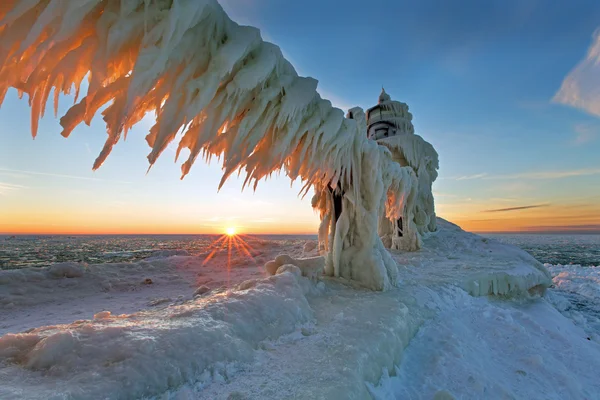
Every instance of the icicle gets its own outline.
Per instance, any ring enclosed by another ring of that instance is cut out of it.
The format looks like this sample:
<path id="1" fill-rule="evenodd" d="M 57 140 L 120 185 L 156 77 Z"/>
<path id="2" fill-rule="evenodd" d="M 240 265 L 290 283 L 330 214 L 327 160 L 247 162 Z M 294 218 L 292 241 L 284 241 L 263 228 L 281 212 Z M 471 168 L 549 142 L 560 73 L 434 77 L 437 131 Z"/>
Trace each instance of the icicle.
<path id="1" fill-rule="evenodd" d="M 390 219 L 404 213 L 414 222 L 412 216 L 425 209 L 425 225 L 435 224 L 431 183 L 437 176 L 437 154 L 430 145 L 416 136 L 389 141 L 386 146 L 400 155 L 417 174 L 395 167 L 389 151 L 366 138 L 365 114 L 359 109 L 351 110 L 352 120 L 344 119 L 344 113 L 319 96 L 316 79 L 300 77 L 275 44 L 263 42 L 257 28 L 238 25 L 229 19 L 216 0 L 184 0 L 168 1 L 134 0 L 107 1 L 97 0 L 4 0 L 0 6 L 0 41 L 6 45 L 0 48 L 0 104 L 9 87 L 28 94 L 32 110 L 32 136 L 36 135 L 38 122 L 53 89 L 55 114 L 60 93 L 68 94 L 74 84 L 78 95 L 81 82 L 87 74 L 89 83 L 85 97 L 71 107 L 60 120 L 66 138 L 81 121 L 88 125 L 101 108 L 108 106 L 103 113 L 108 135 L 106 142 L 92 168 L 99 168 L 123 136 L 149 112 L 156 112 L 156 122 L 145 138 L 152 150 L 147 158 L 151 166 L 160 157 L 167 145 L 179 137 L 176 160 L 184 148 L 191 152 L 181 168 L 183 178 L 199 156 L 209 160 L 216 155 L 224 167 L 219 189 L 235 171 L 246 173 L 242 188 L 253 186 L 282 169 L 294 180 L 300 177 L 302 197 L 313 187 L 320 192 L 317 206 L 324 221 L 330 232 L 327 247 L 336 246 L 332 260 L 334 273 L 357 280 L 374 289 L 386 289 L 395 282 L 394 272 L 377 234 L 377 218 L 381 214 Z M 329 186 L 342 193 L 345 206 L 337 230 L 331 208 Z"/>

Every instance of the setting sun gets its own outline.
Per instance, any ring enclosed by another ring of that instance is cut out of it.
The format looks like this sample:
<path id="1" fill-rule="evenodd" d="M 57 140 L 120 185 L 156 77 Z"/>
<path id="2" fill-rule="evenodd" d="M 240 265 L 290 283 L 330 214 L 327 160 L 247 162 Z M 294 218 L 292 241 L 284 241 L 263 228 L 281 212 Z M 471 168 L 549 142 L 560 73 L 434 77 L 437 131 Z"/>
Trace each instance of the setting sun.
<path id="1" fill-rule="evenodd" d="M 236 228 L 234 227 L 227 227 L 225 231 L 225 233 L 229 236 L 234 236 L 236 233 Z"/>

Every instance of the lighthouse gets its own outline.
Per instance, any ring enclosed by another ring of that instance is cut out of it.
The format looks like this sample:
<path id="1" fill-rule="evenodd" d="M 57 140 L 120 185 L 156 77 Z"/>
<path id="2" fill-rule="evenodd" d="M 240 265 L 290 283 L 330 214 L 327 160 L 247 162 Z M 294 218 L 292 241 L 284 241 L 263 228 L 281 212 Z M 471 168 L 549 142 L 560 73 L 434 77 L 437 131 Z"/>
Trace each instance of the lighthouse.
<path id="1" fill-rule="evenodd" d="M 366 113 L 367 123 L 367 135 L 369 139 L 378 140 L 406 133 L 410 134 L 414 134 L 414 128 L 412 124 L 412 115 L 408 110 L 408 105 L 398 101 L 391 100 L 391 98 L 382 87 L 382 91 L 379 97 L 377 105 L 368 109 Z"/>

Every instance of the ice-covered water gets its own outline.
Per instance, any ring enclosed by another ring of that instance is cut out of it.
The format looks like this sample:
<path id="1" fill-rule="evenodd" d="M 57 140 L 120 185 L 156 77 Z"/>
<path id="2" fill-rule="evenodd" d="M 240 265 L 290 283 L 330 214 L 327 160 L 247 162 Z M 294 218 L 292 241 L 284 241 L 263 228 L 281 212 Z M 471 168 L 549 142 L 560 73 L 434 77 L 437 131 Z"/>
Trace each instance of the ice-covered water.
<path id="1" fill-rule="evenodd" d="M 31 236 L 0 236 L 0 269 L 16 269 L 26 267 L 42 267 L 61 262 L 82 262 L 98 264 L 105 263 L 134 261 L 150 257 L 158 251 L 179 250 L 184 250 L 193 255 L 205 252 L 210 245 L 217 239 L 220 235 L 121 235 Z M 302 239 L 315 239 L 317 235 L 259 235 L 251 238 L 281 242 Z"/>
<path id="2" fill-rule="evenodd" d="M 585 266 L 595 266 L 600 265 L 600 235 L 573 234 L 487 234 L 484 236 L 496 239 L 502 242 L 518 246 L 528 252 L 541 262 L 555 265 L 558 264 L 562 265 L 575 264 Z"/>
<path id="3" fill-rule="evenodd" d="M 149 257 L 156 251 L 171 250 L 185 250 L 192 254 L 202 253 L 219 235 L 92 235 L 88 236 L 78 235 L 72 236 L 0 236 L 0 269 L 13 269 L 28 266 L 47 266 L 54 263 L 69 261 L 82 261 L 90 263 L 119 262 L 133 261 Z M 600 235 L 579 235 L 575 234 L 563 235 L 533 234 L 488 234 L 484 236 L 515 245 L 527 251 L 541 262 L 556 265 L 570 265 L 595 266 L 600 265 Z M 282 242 L 301 239 L 315 239 L 317 235 L 258 235 L 257 238 Z"/>

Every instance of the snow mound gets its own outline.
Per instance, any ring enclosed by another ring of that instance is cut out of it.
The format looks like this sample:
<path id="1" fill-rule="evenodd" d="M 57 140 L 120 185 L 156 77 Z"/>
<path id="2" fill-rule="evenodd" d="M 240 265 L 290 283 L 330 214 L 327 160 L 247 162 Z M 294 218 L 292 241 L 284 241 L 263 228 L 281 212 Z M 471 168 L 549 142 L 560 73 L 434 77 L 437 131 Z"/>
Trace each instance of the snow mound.
<path id="1" fill-rule="evenodd" d="M 286 254 L 283 254 L 276 257 L 276 259 L 265 264 L 265 270 L 272 275 L 278 273 L 279 268 L 286 265 L 292 265 L 297 267 L 303 276 L 314 279 L 322 275 L 325 265 L 325 258 L 321 256 L 309 258 L 301 258 L 295 259 Z"/>
<path id="2" fill-rule="evenodd" d="M 520 270 L 514 270 L 510 273 L 504 272 L 483 273 L 471 276 L 464 282 L 463 288 L 470 294 L 474 296 L 501 295 L 506 296 L 516 296 L 528 294 L 533 295 L 544 294 L 548 283 L 547 277 L 534 270 L 524 269 Z"/>
<path id="3" fill-rule="evenodd" d="M 71 262 L 63 263 L 55 264 L 49 267 L 47 271 L 49 275 L 55 278 L 78 278 L 83 276 L 84 272 L 84 264 L 77 263 Z"/>
<path id="4" fill-rule="evenodd" d="M 249 290 L 233 291 L 156 311 L 148 311 L 135 314 L 115 316 L 108 312 L 99 313 L 91 320 L 76 321 L 72 324 L 42 327 L 26 333 L 6 335 L 0 338 L 0 363 L 5 364 L 3 375 L 8 376 L 7 371 L 24 368 L 21 373 L 6 377 L 0 392 L 3 398 L 17 397 L 22 392 L 23 377 L 37 378 L 28 383 L 27 399 L 46 399 L 48 394 L 45 390 L 49 384 L 55 385 L 54 394 L 65 397 L 127 399 L 158 394 L 188 382 L 197 380 L 204 373 L 210 375 L 227 374 L 227 370 L 217 366 L 250 361 L 259 342 L 293 332 L 299 326 L 312 320 L 314 315 L 294 274 L 284 273 L 258 282 Z M 89 379 L 93 375 L 99 379 Z"/>
<path id="5" fill-rule="evenodd" d="M 290 334 L 261 344 L 253 362 L 240 366 L 234 379 L 225 381 L 214 381 L 205 387 L 191 383 L 168 393 L 165 398 L 180 398 L 222 400 L 233 398 L 254 399 L 278 399 L 284 398 L 305 399 L 364 399 L 370 397 L 364 382 L 377 382 L 381 374 L 382 368 L 391 370 L 402 358 L 402 353 L 423 320 L 418 305 L 407 306 L 414 297 L 419 297 L 412 288 L 405 288 L 402 293 L 393 291 L 382 293 L 347 286 L 329 278 L 315 286 L 322 288 L 317 295 L 308 296 L 309 304 L 314 311 L 315 321 Z M 426 290 L 420 296 L 430 298 L 432 293 Z"/>
<path id="6" fill-rule="evenodd" d="M 418 269 L 423 268 L 428 271 L 433 267 L 437 272 L 435 276 L 420 276 L 420 279 L 426 279 L 433 284 L 453 283 L 474 296 L 500 295 L 505 296 L 525 296 L 543 294 L 546 288 L 552 284 L 551 275 L 541 263 L 520 248 L 463 231 L 460 227 L 438 217 L 437 221 L 438 231 L 427 235 L 424 239 L 423 248 L 418 254 L 393 252 L 393 256 L 398 265 L 408 267 L 415 277 L 421 275 Z"/>
<path id="7" fill-rule="evenodd" d="M 597 368 L 600 358 L 600 347 L 586 339 L 585 333 L 562 316 L 544 299 L 523 302 L 503 301 L 492 298 L 475 298 L 458 289 L 444 291 L 436 303 L 439 311 L 435 317 L 424 324 L 405 350 L 402 362 L 391 377 L 386 373 L 377 387 L 370 385 L 372 397 L 378 400 L 389 399 L 428 399 L 435 398 L 436 393 L 445 392 L 458 399 L 568 399 L 597 399 L 600 392 L 600 382 L 597 378 Z"/>

